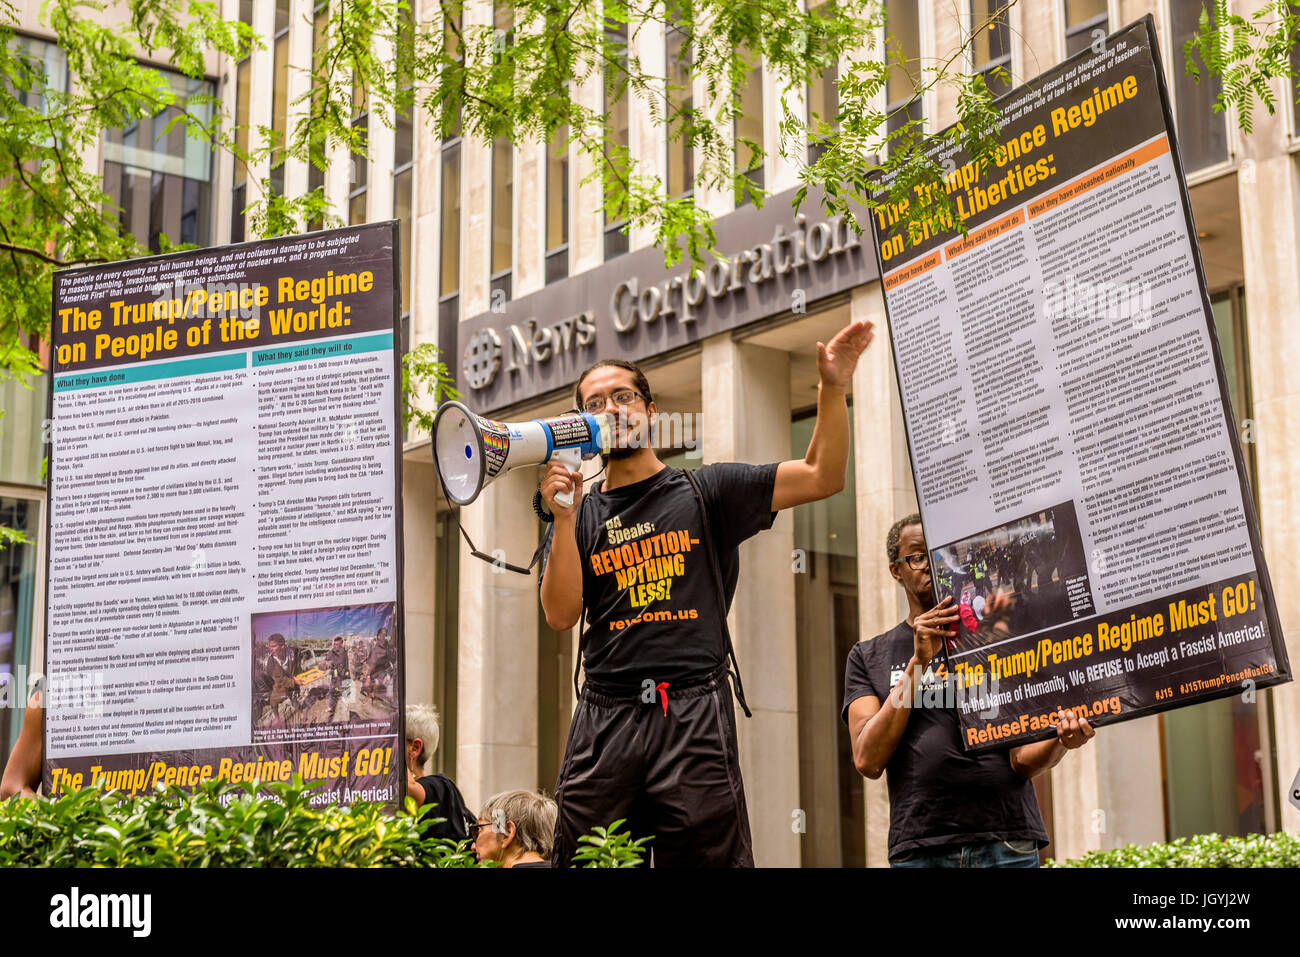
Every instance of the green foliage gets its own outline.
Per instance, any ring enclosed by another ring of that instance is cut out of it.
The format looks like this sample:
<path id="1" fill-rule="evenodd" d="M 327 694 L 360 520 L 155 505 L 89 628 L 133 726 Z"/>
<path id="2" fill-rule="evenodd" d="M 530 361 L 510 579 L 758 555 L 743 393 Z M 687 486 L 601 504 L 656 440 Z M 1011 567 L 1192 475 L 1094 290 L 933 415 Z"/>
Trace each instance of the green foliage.
<path id="1" fill-rule="evenodd" d="M 582 836 L 578 840 L 583 846 L 574 853 L 574 860 L 586 868 L 633 868 L 641 866 L 645 851 L 644 845 L 653 838 L 645 837 L 633 840 L 627 832 L 618 829 L 626 820 L 620 819 L 607 828 L 595 827 L 592 834 Z"/>
<path id="2" fill-rule="evenodd" d="M 348 806 L 311 807 L 310 797 L 323 783 L 305 785 L 297 775 L 291 783 L 232 784 L 214 779 L 190 791 L 172 785 L 138 797 L 90 786 L 54 799 L 17 799 L 0 802 L 0 867 L 426 867 L 449 868 L 498 867 L 498 862 L 478 863 L 469 843 L 421 837 L 425 829 L 445 819 L 420 815 L 422 809 L 408 796 L 404 812 L 395 814 L 382 803 L 361 802 Z M 584 845 L 574 857 L 585 867 L 636 867 L 643 859 L 645 838 L 632 841 L 617 822 L 579 839 Z"/>
<path id="3" fill-rule="evenodd" d="M 0 526 L 0 552 L 10 545 L 31 544 L 31 540 L 20 530 Z"/>
<path id="4" fill-rule="evenodd" d="M 403 430 L 409 433 L 413 422 L 418 433 L 431 435 L 434 415 L 421 406 L 419 402 L 422 394 L 427 395 L 436 407 L 446 400 L 455 400 L 461 397 L 453 385 L 453 381 L 446 367 L 440 360 L 440 350 L 431 343 L 420 343 L 403 356 L 401 392 L 402 396 Z"/>
<path id="5" fill-rule="evenodd" d="M 1300 837 L 1284 832 L 1266 835 L 1255 834 L 1244 837 L 1222 837 L 1216 834 L 1179 838 L 1169 843 L 1160 843 L 1142 847 L 1130 844 L 1116 850 L 1089 852 L 1081 857 L 1063 861 L 1049 860 L 1046 867 L 1096 867 L 1222 868 L 1254 868 L 1259 867 L 1292 868 L 1300 867 Z"/>
<path id="6" fill-rule="evenodd" d="M 13 800 L 0 803 L 0 866 L 211 867 L 476 867 L 467 843 L 422 839 L 421 832 L 435 820 L 404 813 L 395 815 L 377 803 L 311 808 L 309 795 L 321 785 L 306 786 L 298 777 L 291 783 L 244 784 L 210 781 L 189 792 L 173 786 L 137 798 L 89 787 L 51 800 Z"/>
<path id="7" fill-rule="evenodd" d="M 117 211 L 104 191 L 99 169 L 83 166 L 82 155 L 94 154 L 105 130 L 121 128 L 171 108 L 190 136 L 212 138 L 220 120 L 219 102 L 207 95 L 185 96 L 139 58 L 165 49 L 175 70 L 193 78 L 203 77 L 205 49 L 236 55 L 251 41 L 251 30 L 218 19 L 215 4 L 177 0 L 129 0 L 127 24 L 113 28 L 101 25 L 109 4 L 95 0 L 48 0 L 41 12 L 68 61 L 69 82 L 46 74 L 43 61 L 24 52 L 12 29 L 19 13 L 11 0 L 0 0 L 0 110 L 6 121 L 0 125 L 0 296 L 7 304 L 0 322 L 0 378 L 30 376 L 39 368 L 30 339 L 48 336 L 53 270 L 67 264 L 109 262 L 148 252 L 120 228 Z M 216 105 L 211 119 L 204 120 L 195 109 Z"/>
<path id="8" fill-rule="evenodd" d="M 1226 0 L 1214 0 L 1212 17 L 1203 5 L 1196 33 L 1185 44 L 1186 73 L 1200 82 L 1202 63 L 1211 74 L 1220 78 L 1222 86 L 1214 106 L 1217 112 L 1235 107 L 1240 128 L 1247 133 L 1252 131 L 1255 100 L 1263 104 L 1271 116 L 1276 110 L 1277 98 L 1270 81 L 1275 78 L 1296 76 L 1290 58 L 1300 27 L 1300 0 L 1271 0 L 1247 16 L 1231 13 Z"/>

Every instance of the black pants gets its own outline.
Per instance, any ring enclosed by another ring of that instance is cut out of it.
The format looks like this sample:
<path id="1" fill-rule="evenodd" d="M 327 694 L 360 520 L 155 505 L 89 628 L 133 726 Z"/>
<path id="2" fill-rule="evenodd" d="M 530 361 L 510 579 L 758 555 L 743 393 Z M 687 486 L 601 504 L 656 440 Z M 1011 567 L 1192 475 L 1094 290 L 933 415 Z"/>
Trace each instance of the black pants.
<path id="1" fill-rule="evenodd" d="M 703 684 L 686 689 L 667 688 L 667 714 L 658 691 L 652 704 L 643 702 L 640 696 L 622 699 L 584 689 L 575 713 L 556 790 L 558 812 L 552 861 L 556 867 L 568 867 L 582 835 L 623 818 L 633 838 L 652 836 L 649 846 L 656 867 L 754 867 L 752 844 L 739 764 L 732 696 L 724 670 Z"/>

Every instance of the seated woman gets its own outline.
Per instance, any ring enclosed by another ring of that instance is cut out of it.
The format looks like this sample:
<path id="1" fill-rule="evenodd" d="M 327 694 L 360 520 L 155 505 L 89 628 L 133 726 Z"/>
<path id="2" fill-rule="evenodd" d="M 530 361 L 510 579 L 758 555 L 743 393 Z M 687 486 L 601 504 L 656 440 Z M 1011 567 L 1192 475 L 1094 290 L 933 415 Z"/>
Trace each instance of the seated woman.
<path id="1" fill-rule="evenodd" d="M 474 850 L 480 861 L 499 861 L 503 867 L 549 868 L 558 808 L 554 800 L 542 794 L 523 790 L 502 792 L 488 800 L 478 820 L 470 829 L 474 834 Z"/>

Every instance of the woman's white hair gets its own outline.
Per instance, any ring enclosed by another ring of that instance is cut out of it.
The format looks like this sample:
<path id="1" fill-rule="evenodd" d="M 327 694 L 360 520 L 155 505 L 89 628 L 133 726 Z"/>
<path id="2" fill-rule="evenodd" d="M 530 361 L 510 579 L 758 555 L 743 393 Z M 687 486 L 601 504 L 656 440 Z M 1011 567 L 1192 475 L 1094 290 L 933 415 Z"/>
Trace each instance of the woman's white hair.
<path id="1" fill-rule="evenodd" d="M 414 770 L 420 773 L 427 771 L 440 739 L 439 714 L 435 706 L 428 704 L 407 704 L 405 714 L 406 728 L 405 735 L 407 743 L 418 738 L 422 741 L 422 750 L 420 756 L 421 766 Z"/>
<path id="2" fill-rule="evenodd" d="M 553 840 L 558 808 L 555 801 L 544 794 L 525 790 L 515 790 L 498 794 L 489 799 L 482 811 L 481 818 L 496 825 L 513 821 L 516 826 L 516 840 L 521 852 L 537 852 L 544 860 L 550 860 L 553 848 Z"/>

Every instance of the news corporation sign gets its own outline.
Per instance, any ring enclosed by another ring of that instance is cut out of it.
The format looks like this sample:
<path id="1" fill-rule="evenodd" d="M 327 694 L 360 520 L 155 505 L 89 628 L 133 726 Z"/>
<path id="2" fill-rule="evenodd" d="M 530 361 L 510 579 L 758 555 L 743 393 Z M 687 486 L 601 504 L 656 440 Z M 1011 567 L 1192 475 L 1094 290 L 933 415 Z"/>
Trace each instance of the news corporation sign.
<path id="1" fill-rule="evenodd" d="M 798 215 L 792 210 L 794 190 L 768 198 L 761 210 L 748 205 L 716 221 L 717 248 L 724 256 L 693 272 L 688 262 L 666 271 L 661 252 L 656 247 L 634 251 L 458 324 L 458 385 L 475 411 L 489 414 L 572 384 L 582 369 L 599 358 L 616 357 L 640 361 L 781 313 L 805 313 L 817 301 L 878 278 L 874 258 L 849 220 L 821 215 L 820 194 L 811 189 Z"/>

